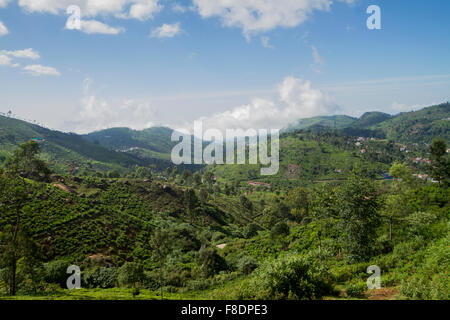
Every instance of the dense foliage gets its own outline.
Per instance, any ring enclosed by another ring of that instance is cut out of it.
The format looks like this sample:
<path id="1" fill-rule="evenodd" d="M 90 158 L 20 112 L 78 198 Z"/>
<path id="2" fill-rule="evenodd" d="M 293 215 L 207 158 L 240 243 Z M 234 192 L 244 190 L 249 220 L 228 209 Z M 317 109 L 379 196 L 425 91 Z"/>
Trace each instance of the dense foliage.
<path id="1" fill-rule="evenodd" d="M 311 130 L 285 132 L 281 138 L 281 169 L 278 175 L 264 179 L 258 176 L 259 166 L 209 166 L 201 170 L 189 171 L 182 167 L 168 167 L 163 171 L 148 163 L 108 168 L 108 173 L 86 171 L 54 174 L 54 167 L 44 159 L 48 147 L 30 141 L 6 153 L 0 177 L 0 295 L 4 297 L 12 295 L 40 297 L 66 296 L 74 297 L 75 293 L 66 289 L 67 266 L 78 265 L 82 274 L 80 295 L 112 298 L 175 297 L 226 299 L 273 299 L 370 298 L 374 293 L 366 287 L 367 266 L 376 265 L 381 269 L 381 288 L 391 292 L 390 298 L 421 299 L 450 299 L 448 271 L 450 266 L 449 233 L 449 158 L 446 139 L 435 139 L 426 149 L 413 144 L 403 145 L 393 141 L 351 136 L 335 130 Z M 381 114 L 368 114 L 363 119 L 375 127 L 395 119 Z M 138 140 L 143 136 L 130 132 L 131 138 Z M 428 162 L 413 160 L 420 157 Z"/>

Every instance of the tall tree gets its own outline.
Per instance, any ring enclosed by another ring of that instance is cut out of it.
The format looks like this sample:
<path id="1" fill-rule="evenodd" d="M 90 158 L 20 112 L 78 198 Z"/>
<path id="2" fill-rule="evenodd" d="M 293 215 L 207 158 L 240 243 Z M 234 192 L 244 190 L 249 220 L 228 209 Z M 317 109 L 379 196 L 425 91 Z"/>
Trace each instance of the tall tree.
<path id="1" fill-rule="evenodd" d="M 39 253 L 38 246 L 27 234 L 27 233 L 19 227 L 21 226 L 19 224 L 6 226 L 0 234 L 0 267 L 4 269 L 2 276 L 8 288 L 9 293 L 12 297 L 16 295 L 18 282 L 17 277 L 18 262 L 22 259 L 24 269 L 33 269 Z"/>
<path id="2" fill-rule="evenodd" d="M 34 141 L 30 141 L 20 145 L 18 149 L 15 150 L 13 156 L 7 160 L 7 166 L 6 164 L 7 171 L 19 176 L 40 181 L 47 181 L 51 172 L 44 161 L 38 158 L 40 152 L 40 148 L 38 143 Z"/>
<path id="3" fill-rule="evenodd" d="M 308 216 L 309 212 L 309 199 L 308 192 L 303 188 L 299 187 L 289 191 L 286 200 L 287 205 L 290 207 L 291 213 L 295 220 L 298 222 L 302 221 L 306 217 Z"/>
<path id="4" fill-rule="evenodd" d="M 189 188 L 185 190 L 184 197 L 184 201 L 186 210 L 191 220 L 191 223 L 193 223 L 195 218 L 197 215 L 197 209 L 200 205 L 199 201 L 196 195 L 194 190 L 191 188 Z"/>
<path id="5" fill-rule="evenodd" d="M 373 250 L 377 228 L 380 224 L 380 217 L 378 211 L 377 193 L 372 181 L 359 175 L 358 171 L 354 171 L 342 189 L 340 197 L 340 210 L 341 226 L 343 233 L 344 243 L 349 255 L 350 260 L 357 261 L 364 261 L 370 258 L 374 254 Z"/>
<path id="6" fill-rule="evenodd" d="M 335 190 L 331 186 L 327 184 L 322 186 L 315 194 L 312 200 L 312 208 L 311 213 L 312 219 L 318 228 L 318 239 L 319 251 L 321 251 L 322 243 L 322 239 L 328 235 L 329 229 L 336 225 L 339 218 L 338 203 L 338 197 Z"/>
<path id="7" fill-rule="evenodd" d="M 155 230 L 151 239 L 151 245 L 153 249 L 153 254 L 154 258 L 158 261 L 159 267 L 158 266 L 159 272 L 159 282 L 160 288 L 161 300 L 163 300 L 164 275 L 164 267 L 166 260 L 166 258 L 170 251 L 170 247 L 169 245 L 171 240 L 169 232 L 164 229 L 160 228 Z"/>
<path id="8" fill-rule="evenodd" d="M 445 185 L 448 185 L 450 181 L 450 162 L 446 153 L 446 148 L 447 148 L 445 140 L 439 138 L 435 138 L 431 144 L 429 149 L 431 156 L 431 173 L 434 178 L 439 182 L 439 186 L 441 186 L 441 182 L 444 181 Z"/>
<path id="9" fill-rule="evenodd" d="M 215 181 L 214 178 L 214 173 L 210 171 L 207 171 L 203 176 L 203 180 L 206 185 L 207 183 L 208 188 L 211 188 Z"/>
<path id="10" fill-rule="evenodd" d="M 202 184 L 202 178 L 199 172 L 195 172 L 193 175 L 193 180 L 195 185 L 199 185 Z"/>
<path id="11" fill-rule="evenodd" d="M 183 178 L 185 184 L 189 185 L 191 182 L 192 175 L 191 171 L 185 169 L 182 174 L 182 178 Z"/>
<path id="12" fill-rule="evenodd" d="M 394 163 L 388 173 L 395 179 L 392 184 L 391 193 L 387 195 L 385 203 L 384 214 L 383 214 L 388 220 L 389 229 L 388 234 L 389 239 L 392 243 L 394 225 L 403 217 L 408 213 L 408 208 L 407 201 L 408 191 L 414 186 L 415 180 L 410 169 L 404 164 L 398 163 Z"/>

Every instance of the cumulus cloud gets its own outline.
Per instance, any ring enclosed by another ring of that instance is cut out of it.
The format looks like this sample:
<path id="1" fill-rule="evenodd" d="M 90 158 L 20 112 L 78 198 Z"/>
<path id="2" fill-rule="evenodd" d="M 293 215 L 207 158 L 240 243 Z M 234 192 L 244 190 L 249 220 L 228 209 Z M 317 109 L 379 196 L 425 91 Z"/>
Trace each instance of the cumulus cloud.
<path id="1" fill-rule="evenodd" d="M 10 1 L 11 0 L 0 0 L 0 8 L 6 7 Z"/>
<path id="2" fill-rule="evenodd" d="M 87 34 L 100 34 L 115 35 L 125 31 L 125 29 L 120 27 L 112 27 L 108 25 L 98 21 L 94 20 L 82 20 L 81 23 L 80 27 L 82 28 L 79 30 Z"/>
<path id="3" fill-rule="evenodd" d="M 8 34 L 9 32 L 7 28 L 3 23 L 4 22 L 0 21 L 0 37 Z"/>
<path id="4" fill-rule="evenodd" d="M 158 0 L 153 0 L 149 1 L 140 1 L 133 4 L 130 8 L 128 17 L 133 19 L 137 19 L 142 21 L 145 20 L 152 18 L 154 14 L 159 12 L 162 8 L 162 7 L 158 2 Z"/>
<path id="5" fill-rule="evenodd" d="M 335 113 L 338 109 L 334 100 L 325 93 L 312 87 L 310 81 L 291 77 L 287 77 L 277 87 L 277 97 L 272 99 L 262 98 L 255 98 L 249 103 L 230 110 L 199 118 L 202 122 L 205 130 L 211 128 L 222 130 L 224 133 L 226 129 L 281 129 L 300 119 L 320 115 L 327 115 Z M 118 99 L 112 99 L 102 95 L 95 88 L 95 84 L 92 79 L 88 78 L 83 81 L 80 109 L 70 122 L 66 122 L 65 126 L 78 133 L 86 133 L 107 128 L 120 127 L 128 127 L 136 130 L 140 130 L 157 125 L 163 125 L 174 128 L 181 128 L 192 129 L 194 119 L 184 120 L 171 118 L 164 120 L 157 110 L 158 106 L 145 101 L 130 98 Z"/>
<path id="6" fill-rule="evenodd" d="M 323 92 L 317 89 L 313 88 L 310 81 L 292 77 L 287 77 L 278 87 L 278 91 L 279 99 L 275 101 L 269 99 L 255 98 L 248 104 L 212 116 L 199 118 L 203 121 L 204 128 L 216 128 L 221 130 L 232 129 L 281 129 L 302 118 L 306 118 L 321 115 L 327 115 L 335 112 L 339 109 L 333 99 Z"/>
<path id="7" fill-rule="evenodd" d="M 52 67 L 40 65 L 41 64 L 35 64 L 33 65 L 28 65 L 23 68 L 23 70 L 29 73 L 34 76 L 43 76 L 47 75 L 52 76 L 60 76 L 60 72 L 56 69 Z"/>
<path id="8" fill-rule="evenodd" d="M 156 118 L 154 112 L 148 103 L 140 103 L 133 99 L 123 99 L 121 102 L 111 101 L 96 94 L 94 88 L 94 81 L 87 77 L 83 82 L 82 88 L 83 96 L 81 100 L 81 108 L 74 121 L 68 124 L 73 127 L 74 131 L 82 133 L 86 133 L 103 129 L 115 127 L 128 127 L 139 130 L 151 127 L 156 124 L 152 121 Z"/>
<path id="9" fill-rule="evenodd" d="M 73 5 L 78 5 L 81 9 L 82 16 L 91 17 L 111 15 L 122 18 L 129 18 L 141 20 L 146 20 L 152 18 L 154 14 L 160 11 L 163 7 L 159 4 L 159 0 L 18 0 L 19 6 L 28 12 L 35 12 L 57 14 L 64 14 L 68 6 Z"/>
<path id="10" fill-rule="evenodd" d="M 180 28 L 180 23 L 176 23 L 174 24 L 164 24 L 160 27 L 156 28 L 151 32 L 150 37 L 155 38 L 171 38 L 181 33 L 182 31 L 181 26 Z"/>
<path id="11" fill-rule="evenodd" d="M 22 58 L 31 59 L 35 60 L 40 58 L 40 56 L 38 52 L 31 48 L 27 48 L 29 49 L 17 50 L 14 51 L 2 50 L 0 53 L 17 58 Z"/>
<path id="12" fill-rule="evenodd" d="M 11 58 L 9 56 L 2 54 L 0 54 L 0 66 L 10 66 L 12 63 Z"/>
<path id="13" fill-rule="evenodd" d="M 311 15 L 315 11 L 329 11 L 333 0 L 279 0 L 275 1 L 269 0 L 218 0 L 214 1 L 208 0 L 193 0 L 194 6 L 202 18 L 219 17 L 224 25 L 228 27 L 237 27 L 243 30 L 244 35 L 249 36 L 254 33 L 265 32 L 280 27 L 295 27 L 305 22 Z"/>
<path id="14" fill-rule="evenodd" d="M 20 64 L 15 62 L 13 59 L 28 59 L 35 60 L 40 59 L 40 54 L 35 50 L 31 48 L 20 50 L 0 50 L 0 66 L 20 67 Z M 60 72 L 52 67 L 45 66 L 38 64 L 31 64 L 33 65 L 28 65 L 22 68 L 25 72 L 31 75 L 36 76 L 48 75 L 53 76 L 60 76 Z"/>

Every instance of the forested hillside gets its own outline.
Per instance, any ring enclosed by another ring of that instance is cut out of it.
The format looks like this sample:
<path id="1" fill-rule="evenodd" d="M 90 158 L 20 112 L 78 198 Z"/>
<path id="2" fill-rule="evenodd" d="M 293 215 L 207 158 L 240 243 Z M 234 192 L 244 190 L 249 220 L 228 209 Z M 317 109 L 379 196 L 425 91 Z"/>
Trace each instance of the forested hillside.
<path id="1" fill-rule="evenodd" d="M 360 136 L 390 139 L 397 142 L 422 143 L 430 144 L 434 137 L 439 136 L 448 141 L 450 138 L 450 104 L 449 102 L 438 105 L 429 107 L 416 111 L 401 113 L 393 116 L 379 112 L 369 112 L 362 115 L 359 119 L 355 119 L 344 116 L 320 117 L 300 120 L 298 124 L 289 127 L 289 130 L 304 129 L 313 127 L 317 130 L 329 128 L 341 129 L 344 134 L 355 136 Z"/>
<path id="2" fill-rule="evenodd" d="M 280 137 L 280 172 L 272 177 L 260 177 L 258 165 L 217 165 L 198 167 L 168 165 L 162 170 L 141 158 L 104 148 L 79 136 L 55 132 L 9 118 L 2 118 L 1 142 L 3 159 L 0 174 L 0 298 L 68 299 L 363 299 L 449 299 L 447 272 L 450 266 L 449 233 L 450 165 L 448 141 L 435 137 L 430 145 L 369 137 L 351 136 L 339 129 L 319 127 L 285 132 Z M 67 290 L 67 268 L 71 264 L 81 268 L 81 290 Z M 381 289 L 368 291 L 366 269 L 374 264 L 381 269 Z M 60 171 L 57 164 L 69 161 L 95 164 L 95 169 Z M 138 142 L 138 138 L 122 141 L 123 131 L 130 137 L 130 130 L 116 129 L 119 148 Z M 396 117 L 381 121 L 368 121 L 377 128 Z M 439 110 L 441 117 L 448 107 L 443 106 L 429 110 Z M 106 168 L 114 171 L 101 171 L 100 164 Z M 156 134 L 167 132 L 156 129 Z"/>
<path id="3" fill-rule="evenodd" d="M 141 157 L 160 158 L 168 160 L 170 159 L 170 154 L 173 147 L 176 143 L 171 142 L 172 129 L 161 127 L 155 127 L 140 131 L 132 130 L 128 128 L 119 128 L 107 129 L 82 136 L 87 140 L 113 150 L 125 152 L 138 155 Z"/>
<path id="4" fill-rule="evenodd" d="M 46 160 L 55 171 L 59 173 L 63 173 L 75 169 L 89 172 L 91 174 L 98 172 L 104 173 L 111 171 L 127 172 L 131 168 L 138 166 L 144 166 L 154 164 L 162 169 L 168 166 L 169 161 L 160 159 L 150 158 L 145 159 L 125 152 L 118 152 L 111 150 L 96 143 L 90 142 L 79 135 L 72 133 L 65 133 L 51 130 L 23 121 L 8 117 L 0 116 L 0 164 L 8 157 L 19 144 L 32 140 L 39 142 L 42 150 L 41 157 Z"/>
<path id="5" fill-rule="evenodd" d="M 418 143 L 430 143 L 434 137 L 439 136 L 448 141 L 450 140 L 450 103 L 446 103 L 439 105 L 430 107 L 417 111 L 400 114 L 387 120 L 372 126 L 369 126 L 369 129 L 378 129 L 383 131 L 388 138 L 396 141 Z"/>

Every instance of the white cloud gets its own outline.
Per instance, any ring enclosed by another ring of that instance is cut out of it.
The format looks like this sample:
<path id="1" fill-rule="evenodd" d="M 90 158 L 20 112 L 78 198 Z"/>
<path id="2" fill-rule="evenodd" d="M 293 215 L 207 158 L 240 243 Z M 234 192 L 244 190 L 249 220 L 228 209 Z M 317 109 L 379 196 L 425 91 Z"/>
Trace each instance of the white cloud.
<path id="1" fill-rule="evenodd" d="M 298 26 L 307 20 L 315 10 L 328 11 L 332 3 L 332 0 L 233 0 L 218 0 L 214 1 L 208 0 L 192 0 L 198 12 L 203 18 L 220 17 L 223 24 L 228 27 L 237 27 L 242 29 L 245 36 L 249 36 L 254 33 L 265 32 L 280 27 L 294 27 Z"/>
<path id="2" fill-rule="evenodd" d="M 173 24 L 164 24 L 160 27 L 156 28 L 151 32 L 150 37 L 159 38 L 171 38 L 181 33 L 182 29 L 180 27 L 180 23 L 177 23 Z"/>
<path id="3" fill-rule="evenodd" d="M 9 32 L 7 28 L 3 23 L 4 22 L 0 21 L 0 37 L 8 34 Z"/>
<path id="4" fill-rule="evenodd" d="M 159 0 L 19 0 L 18 3 L 23 9 L 29 12 L 33 12 L 59 14 L 64 14 L 68 6 L 73 5 L 79 6 L 83 17 L 91 17 L 111 15 L 122 18 L 129 18 L 141 20 L 146 20 L 152 18 L 154 14 L 160 11 L 163 7 L 159 4 Z"/>
<path id="5" fill-rule="evenodd" d="M 94 83 L 92 79 L 86 78 L 82 85 L 83 96 L 81 100 L 81 109 L 74 121 L 70 123 L 76 132 L 85 133 L 112 127 L 128 127 L 139 130 L 151 127 L 155 125 L 154 121 L 155 117 L 153 110 L 148 103 L 141 103 L 131 99 L 124 99 L 119 103 L 110 101 L 97 95 L 93 91 L 93 87 Z"/>
<path id="6" fill-rule="evenodd" d="M 212 116 L 199 118 L 203 121 L 204 128 L 215 128 L 223 130 L 230 129 L 280 129 L 302 118 L 306 118 L 321 115 L 327 115 L 335 112 L 339 109 L 333 99 L 323 92 L 312 87 L 310 81 L 291 77 L 287 77 L 278 87 L 279 100 L 275 101 L 267 99 L 257 98 L 253 99 L 251 103 Z"/>
<path id="7" fill-rule="evenodd" d="M 0 66 L 8 66 L 12 65 L 12 63 L 11 58 L 6 55 L 2 54 L 0 54 Z"/>
<path id="8" fill-rule="evenodd" d="M 87 34 L 99 34 L 116 35 L 120 33 L 125 31 L 125 29 L 124 28 L 116 27 L 112 27 L 108 25 L 98 21 L 94 20 L 82 20 L 81 23 L 81 27 L 80 31 L 81 31 Z"/>
<path id="9" fill-rule="evenodd" d="M 174 12 L 181 13 L 185 13 L 188 9 L 187 7 L 183 6 L 178 3 L 176 3 L 172 5 L 172 9 Z"/>
<path id="10" fill-rule="evenodd" d="M 0 0 L 0 8 L 6 7 L 10 1 L 11 0 Z"/>
<path id="11" fill-rule="evenodd" d="M 17 58 L 24 58 L 31 59 L 35 60 L 40 58 L 40 57 L 39 53 L 31 48 L 26 49 L 11 51 L 4 50 L 0 52 L 3 54 Z"/>
<path id="12" fill-rule="evenodd" d="M 324 65 L 326 62 L 326 60 L 321 57 L 316 47 L 315 46 L 311 46 L 312 51 L 314 60 L 316 64 L 320 65 Z"/>
<path id="13" fill-rule="evenodd" d="M 34 76 L 50 75 L 51 76 L 60 76 L 60 72 L 54 68 L 52 67 L 45 66 L 38 64 L 34 64 L 36 65 L 28 65 L 23 68 L 23 70 L 29 73 Z"/>
<path id="14" fill-rule="evenodd" d="M 158 0 L 153 0 L 151 1 L 140 1 L 134 4 L 130 7 L 129 14 L 129 18 L 137 19 L 143 21 L 141 20 L 146 20 L 152 18 L 154 14 L 159 12 L 162 8 L 162 7 L 158 2 Z"/>
<path id="15" fill-rule="evenodd" d="M 273 49 L 274 47 L 268 42 L 270 42 L 270 38 L 265 36 L 264 36 L 262 37 L 261 38 L 261 42 L 263 46 L 263 47 Z"/>

